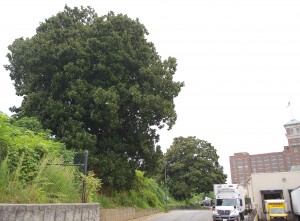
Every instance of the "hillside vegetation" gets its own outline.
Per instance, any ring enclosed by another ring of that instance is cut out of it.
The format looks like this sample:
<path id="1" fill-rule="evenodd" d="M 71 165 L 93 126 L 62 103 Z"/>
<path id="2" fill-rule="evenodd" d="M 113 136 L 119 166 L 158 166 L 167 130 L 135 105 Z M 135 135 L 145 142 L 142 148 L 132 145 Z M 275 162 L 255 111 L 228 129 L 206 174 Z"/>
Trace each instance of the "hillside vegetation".
<path id="1" fill-rule="evenodd" d="M 79 172 L 75 167 L 55 167 L 48 165 L 59 162 L 72 163 L 74 152 L 66 150 L 64 144 L 57 142 L 52 139 L 47 131 L 42 130 L 39 122 L 33 118 L 24 118 L 20 120 L 16 120 L 8 117 L 3 114 L 0 114 L 0 196 L 0 203 L 32 203 L 67 202 L 79 202 L 81 199 L 79 189 L 81 182 L 78 178 Z"/>
<path id="2" fill-rule="evenodd" d="M 17 95 L 24 97 L 20 107 L 9 108 L 14 115 L 10 118 L 2 114 L 0 120 L 0 201 L 17 203 L 97 202 L 104 207 L 130 206 L 144 208 L 152 207 L 165 208 L 166 204 L 194 204 L 193 199 L 203 192 L 207 193 L 212 190 L 212 183 L 225 183 L 226 177 L 223 171 L 223 167 L 219 165 L 217 151 L 211 143 L 191 136 L 174 138 L 173 143 L 164 155 L 161 147 L 158 143 L 160 139 L 159 130 L 163 128 L 172 129 L 177 119 L 174 100 L 184 86 L 184 82 L 173 80 L 177 69 L 177 60 L 173 57 L 162 59 L 152 42 L 148 41 L 148 30 L 138 19 L 131 19 L 127 15 L 110 13 L 100 16 L 90 7 L 71 8 L 65 5 L 64 10 L 40 23 L 34 35 L 29 38 L 18 37 L 8 47 L 8 64 L 4 66 L 13 82 Z M 88 174 L 86 168 L 87 154 L 83 165 L 77 157 L 88 153 Z"/>
<path id="3" fill-rule="evenodd" d="M 50 137 L 49 133 L 41 129 L 39 122 L 33 118 L 26 118 L 18 120 L 9 117 L 3 114 L 0 114 L 0 196 L 0 203 L 62 203 L 81 202 L 82 178 L 78 169 L 74 167 L 62 166 L 52 166 L 49 164 L 58 163 L 72 163 L 74 156 L 74 152 L 65 149 L 65 145 Z M 162 188 L 158 185 L 154 179 L 145 177 L 143 172 L 136 170 L 135 176 L 134 185 L 130 191 L 115 191 L 108 196 L 104 193 L 100 194 L 100 182 L 96 183 L 92 188 L 87 187 L 87 190 L 91 190 L 89 197 L 89 202 L 99 202 L 102 207 L 111 208 L 119 207 L 158 208 L 164 208 L 165 204 L 165 193 Z M 87 184 L 95 184 L 96 177 L 91 176 L 86 178 Z M 174 200 L 168 203 L 178 204 Z"/>
<path id="4" fill-rule="evenodd" d="M 78 168 L 69 166 L 56 166 L 57 163 L 72 164 L 74 157 L 74 152 L 66 149 L 64 144 L 56 141 L 50 135 L 49 131 L 43 130 L 39 122 L 33 118 L 25 118 L 17 120 L 0 113 L 0 199 L 0 203 L 81 203 L 82 185 L 84 179 L 86 182 L 87 202 L 98 202 L 102 208 L 132 207 L 139 208 L 158 208 L 165 211 L 166 206 L 182 206 L 193 205 L 204 198 L 204 194 L 194 195 L 190 200 L 176 201 L 169 193 L 166 199 L 166 190 L 162 183 L 158 183 L 158 179 L 147 177 L 142 171 L 136 170 L 133 185 L 129 191 L 125 190 L 115 190 L 110 192 L 101 189 L 101 180 L 95 177 L 91 170 L 88 176 L 83 176 Z"/>

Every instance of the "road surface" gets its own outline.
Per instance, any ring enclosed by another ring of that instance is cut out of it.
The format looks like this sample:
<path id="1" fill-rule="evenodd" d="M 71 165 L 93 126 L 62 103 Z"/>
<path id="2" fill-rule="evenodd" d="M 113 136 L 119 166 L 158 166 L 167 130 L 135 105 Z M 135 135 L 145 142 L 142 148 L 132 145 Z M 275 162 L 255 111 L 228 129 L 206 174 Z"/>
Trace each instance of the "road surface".
<path id="1" fill-rule="evenodd" d="M 137 219 L 134 221 L 212 221 L 212 215 L 211 210 L 173 210 L 175 211 L 170 211 L 166 213 L 157 214 L 149 217 L 139 218 L 141 219 Z"/>

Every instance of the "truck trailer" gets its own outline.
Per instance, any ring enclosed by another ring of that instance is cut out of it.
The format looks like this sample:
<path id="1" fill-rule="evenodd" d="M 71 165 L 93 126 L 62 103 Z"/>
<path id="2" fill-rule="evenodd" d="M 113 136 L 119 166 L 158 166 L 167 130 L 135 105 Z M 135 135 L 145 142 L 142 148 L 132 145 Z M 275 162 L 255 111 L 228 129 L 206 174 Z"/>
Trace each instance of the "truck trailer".
<path id="1" fill-rule="evenodd" d="M 212 208 L 212 213 L 213 221 L 232 221 L 236 220 L 237 221 L 244 220 L 245 203 L 244 192 L 244 187 L 238 184 L 214 184 L 215 205 Z"/>
<path id="2" fill-rule="evenodd" d="M 293 213 L 296 218 L 296 220 L 300 221 L 300 186 L 291 191 L 291 201 L 292 209 Z"/>

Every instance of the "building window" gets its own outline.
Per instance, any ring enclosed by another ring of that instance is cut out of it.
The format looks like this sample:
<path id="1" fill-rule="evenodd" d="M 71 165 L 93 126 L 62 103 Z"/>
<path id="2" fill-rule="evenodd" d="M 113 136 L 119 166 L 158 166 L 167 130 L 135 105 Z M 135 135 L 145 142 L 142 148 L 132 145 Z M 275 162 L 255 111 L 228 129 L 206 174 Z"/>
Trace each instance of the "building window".
<path id="1" fill-rule="evenodd" d="M 277 161 L 277 160 L 276 156 L 271 156 L 271 161 L 274 162 L 272 161 Z"/>
<path id="2" fill-rule="evenodd" d="M 261 164 L 258 164 L 258 169 L 257 167 L 258 171 L 259 172 L 263 172 L 263 164 L 259 163 Z"/>

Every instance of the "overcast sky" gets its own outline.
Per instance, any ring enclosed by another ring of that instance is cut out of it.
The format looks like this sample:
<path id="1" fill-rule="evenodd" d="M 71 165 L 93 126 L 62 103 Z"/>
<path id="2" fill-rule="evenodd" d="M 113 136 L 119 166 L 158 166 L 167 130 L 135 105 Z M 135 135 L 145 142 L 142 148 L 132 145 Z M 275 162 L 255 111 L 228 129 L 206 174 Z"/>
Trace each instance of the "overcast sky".
<path id="1" fill-rule="evenodd" d="M 134 19 L 139 18 L 140 22 L 145 25 L 150 34 L 147 39 L 153 42 L 159 55 L 164 59 L 170 56 L 177 58 L 178 68 L 174 81 L 185 81 L 185 86 L 175 101 L 178 119 L 176 124 L 171 131 L 164 130 L 160 132 L 161 138 L 160 144 L 164 151 L 171 145 L 174 137 L 183 136 L 195 136 L 200 139 L 208 141 L 215 147 L 220 158 L 220 163 L 224 168 L 229 177 L 228 182 L 231 183 L 229 157 L 236 152 L 246 152 L 253 154 L 282 151 L 287 142 L 283 125 L 293 118 L 300 120 L 299 112 L 300 108 L 300 0 L 294 0 L 146 0 L 88 0 L 82 1 L 72 0 L 10 0 L 0 2 L 0 22 L 1 26 L 0 43 L 0 111 L 10 115 L 9 107 L 20 104 L 22 99 L 17 97 L 8 73 L 2 66 L 8 63 L 6 58 L 7 48 L 16 38 L 33 36 L 39 23 L 63 10 L 66 3 L 69 7 L 78 6 L 90 6 L 95 9 L 99 16 L 106 14 L 110 11 L 125 14 Z M 292 105 L 287 109 L 288 101 Z"/>

